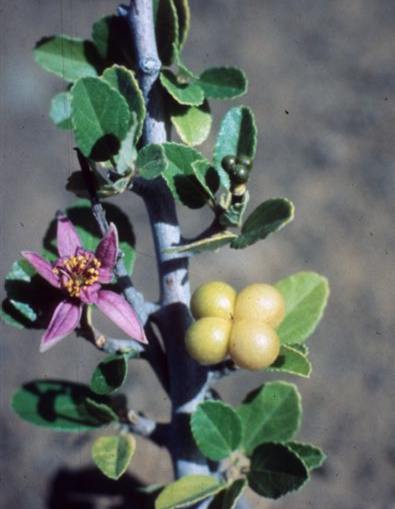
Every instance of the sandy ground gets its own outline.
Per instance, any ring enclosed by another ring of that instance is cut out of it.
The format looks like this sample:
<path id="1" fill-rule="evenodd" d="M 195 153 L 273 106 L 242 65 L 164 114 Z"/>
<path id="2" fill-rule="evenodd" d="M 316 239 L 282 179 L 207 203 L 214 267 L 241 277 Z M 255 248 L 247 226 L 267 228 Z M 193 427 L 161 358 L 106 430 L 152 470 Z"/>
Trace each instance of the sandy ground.
<path id="1" fill-rule="evenodd" d="M 321 444 L 328 454 L 327 464 L 303 490 L 272 505 L 278 509 L 395 509 L 394 383 L 393 306 L 395 296 L 393 276 L 395 238 L 393 234 L 394 202 L 394 91 L 395 3 L 390 0 L 308 0 L 280 2 L 273 0 L 191 0 L 193 26 L 184 59 L 195 70 L 220 63 L 243 66 L 250 79 L 250 93 L 243 101 L 254 109 L 261 134 L 252 185 L 252 206 L 269 197 L 286 195 L 296 203 L 296 221 L 281 233 L 243 252 L 224 251 L 196 258 L 191 269 L 192 286 L 211 278 L 224 278 L 239 287 L 256 280 L 274 281 L 294 271 L 312 269 L 328 275 L 333 292 L 325 321 L 310 342 L 314 372 L 310 381 L 297 381 L 303 396 L 305 412 L 301 438 Z M 39 237 L 56 210 L 69 205 L 73 197 L 62 188 L 67 177 L 76 167 L 70 134 L 58 132 L 47 118 L 49 99 L 63 87 L 61 81 L 42 72 L 33 62 L 30 49 L 41 36 L 61 32 L 89 37 L 89 26 L 97 17 L 114 9 L 117 3 L 106 0 L 22 0 L 18 2 L 0 1 L 0 56 L 1 274 L 5 274 L 21 249 L 39 249 Z M 2 506 L 22 509 L 61 508 L 94 508 L 87 503 L 73 506 L 66 494 L 93 485 L 112 493 L 111 507 L 123 507 L 119 492 L 127 493 L 133 482 L 128 476 L 118 488 L 94 474 L 89 457 L 90 437 L 61 434 L 34 428 L 16 418 L 8 408 L 12 391 L 24 381 L 40 377 L 69 378 L 86 382 L 100 356 L 87 344 L 72 338 L 43 356 L 38 353 L 39 332 L 20 332 L 0 324 L 0 410 L 0 488 Z M 137 199 L 127 196 L 119 200 L 132 219 L 137 235 L 136 283 L 151 297 L 155 297 L 154 259 L 144 210 Z M 169 405 L 144 365 L 132 366 L 128 386 L 134 406 L 164 420 Z M 169 459 L 145 442 L 139 441 L 138 453 L 129 472 L 144 481 L 161 482 L 170 479 Z M 263 377 L 241 374 L 223 382 L 219 391 L 234 404 Z M 207 215 L 182 211 L 185 232 L 197 232 L 208 222 Z M 214 104 L 214 134 L 228 104 Z M 265 508 L 271 504 L 255 499 L 252 507 Z M 108 507 L 100 496 L 95 507 Z M 202 148 L 210 154 L 212 138 Z"/>

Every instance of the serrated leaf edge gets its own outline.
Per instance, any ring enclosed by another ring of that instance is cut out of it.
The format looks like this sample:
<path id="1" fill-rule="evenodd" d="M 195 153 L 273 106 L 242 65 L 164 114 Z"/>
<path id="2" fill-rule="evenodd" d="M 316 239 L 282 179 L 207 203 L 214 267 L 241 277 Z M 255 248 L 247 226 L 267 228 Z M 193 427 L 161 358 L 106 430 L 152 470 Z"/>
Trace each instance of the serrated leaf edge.
<path id="1" fill-rule="evenodd" d="M 268 387 L 275 385 L 280 385 L 284 387 L 289 387 L 293 389 L 296 396 L 296 401 L 298 412 L 296 424 L 296 428 L 294 431 L 292 436 L 296 435 L 300 428 L 302 420 L 302 410 L 303 412 L 302 403 L 302 397 L 296 385 L 292 383 L 284 381 L 274 381 L 272 382 L 267 382 L 263 384 L 259 390 L 259 392 L 264 388 Z M 250 456 L 255 448 L 265 443 L 283 443 L 281 442 L 275 442 L 271 441 L 267 442 L 263 441 L 255 445 L 253 450 L 246 455 Z M 258 433 L 253 434 L 253 430 L 251 430 L 249 436 L 251 437 L 252 434 L 254 436 Z M 244 425 L 243 427 L 243 435 L 244 433 Z M 276 409 L 277 411 L 278 407 L 277 405 Z M 284 399 L 281 403 L 283 404 Z M 239 406 L 236 410 L 238 411 Z M 243 419 L 241 423 L 243 424 Z"/>
<path id="2" fill-rule="evenodd" d="M 218 100 L 224 100 L 235 99 L 240 97 L 244 95 L 248 92 L 249 82 L 248 78 L 245 72 L 240 68 L 233 66 L 221 66 L 217 67 L 211 67 L 205 70 L 200 73 L 197 81 L 199 82 L 201 75 L 207 71 L 214 70 L 235 70 L 240 72 L 243 78 L 245 83 L 245 87 L 243 91 L 236 95 L 227 96 L 223 97 L 219 97 L 205 96 L 211 99 Z M 254 131 L 257 132 L 257 128 L 253 112 L 249 107 L 245 106 L 244 107 L 249 109 L 252 114 L 253 123 L 254 127 Z M 256 151 L 257 136 L 254 143 Z"/>
<path id="3" fill-rule="evenodd" d="M 219 400 L 208 400 L 203 402 L 198 406 L 196 410 L 192 415 L 190 421 L 190 426 L 192 434 L 196 443 L 203 455 L 211 459 L 211 458 L 202 451 L 200 447 L 201 442 L 197 435 L 196 424 L 194 420 L 195 415 L 197 410 L 203 405 L 219 406 L 224 407 L 231 410 L 235 415 L 240 425 L 240 431 L 241 429 L 240 437 L 241 435 L 240 441 L 238 446 L 229 453 L 231 453 L 239 449 L 243 442 L 244 438 L 244 431 L 242 421 L 236 410 L 230 405 Z M 224 440 L 225 446 L 228 445 Z M 225 458 L 229 456 L 223 456 L 225 457 L 220 459 Z M 220 429 L 219 434 L 221 435 Z"/>
<path id="4" fill-rule="evenodd" d="M 282 372 L 305 378 L 310 378 L 310 376 L 312 372 L 312 366 L 311 362 L 307 356 L 308 355 L 305 355 L 300 351 L 287 344 L 281 345 L 281 347 L 287 350 L 290 350 L 302 356 L 306 361 L 309 367 L 308 373 L 304 374 L 287 369 L 279 368 L 271 366 L 265 369 L 268 371 L 277 372 Z"/>

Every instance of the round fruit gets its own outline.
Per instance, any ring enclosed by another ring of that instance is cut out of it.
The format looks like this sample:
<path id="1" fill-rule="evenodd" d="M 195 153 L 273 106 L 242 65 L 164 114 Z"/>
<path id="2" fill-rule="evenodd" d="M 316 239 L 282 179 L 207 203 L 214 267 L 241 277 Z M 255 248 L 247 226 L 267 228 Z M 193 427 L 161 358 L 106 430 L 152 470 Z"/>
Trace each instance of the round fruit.
<path id="1" fill-rule="evenodd" d="M 247 182 L 249 177 L 249 172 L 247 168 L 244 165 L 240 164 L 236 164 L 231 173 L 230 174 L 231 179 L 233 183 L 238 184 L 242 184 Z"/>
<path id="2" fill-rule="evenodd" d="M 284 299 L 280 292 L 273 286 L 266 284 L 253 284 L 243 289 L 237 297 L 234 313 L 234 319 L 243 319 L 266 322 L 273 327 L 277 327 L 282 321 L 285 315 L 285 304 Z"/>
<path id="3" fill-rule="evenodd" d="M 216 317 L 206 317 L 200 319 L 192 324 L 187 331 L 185 340 L 186 348 L 191 357 L 201 364 L 206 365 L 219 363 L 225 359 L 228 353 L 229 339 L 232 325 L 231 321 Z"/>
<path id="4" fill-rule="evenodd" d="M 217 317 L 227 319 L 231 319 L 233 315 L 237 292 L 229 285 L 223 282 L 217 281 L 212 281 L 203 284 L 193 293 L 191 301 L 191 309 L 193 316 L 197 319 L 204 317 Z"/>
<path id="5" fill-rule="evenodd" d="M 221 164 L 223 168 L 227 171 L 231 171 L 233 167 L 234 167 L 236 163 L 236 159 L 235 156 L 231 155 L 226 155 L 222 160 Z"/>
<path id="6" fill-rule="evenodd" d="M 239 367 L 251 370 L 258 370 L 263 369 L 269 366 L 274 362 L 278 355 L 280 350 L 280 341 L 278 336 L 274 329 L 268 323 L 246 320 L 239 320 L 234 322 L 230 335 L 229 352 L 232 359 Z"/>
<path id="7" fill-rule="evenodd" d="M 239 163 L 243 165 L 249 170 L 253 169 L 252 168 L 252 160 L 247 156 L 243 155 L 239 155 L 237 158 L 237 163 Z"/>

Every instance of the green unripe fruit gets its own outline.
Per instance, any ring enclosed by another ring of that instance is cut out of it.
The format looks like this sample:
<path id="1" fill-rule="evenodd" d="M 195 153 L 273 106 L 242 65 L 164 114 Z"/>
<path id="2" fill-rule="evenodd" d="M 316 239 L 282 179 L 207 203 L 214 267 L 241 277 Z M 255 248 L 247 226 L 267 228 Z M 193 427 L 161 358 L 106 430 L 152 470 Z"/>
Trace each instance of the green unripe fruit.
<path id="1" fill-rule="evenodd" d="M 231 321 L 216 317 L 206 317 L 198 320 L 190 326 L 186 334 L 185 342 L 186 348 L 190 356 L 202 365 L 206 365 L 215 364 L 223 361 L 228 354 L 229 343 L 229 339 L 232 325 Z"/>
<path id="2" fill-rule="evenodd" d="M 228 172 L 232 170 L 236 163 L 236 159 L 235 156 L 231 155 L 227 155 L 222 159 L 221 164 L 224 169 L 224 170 Z"/>
<path id="3" fill-rule="evenodd" d="M 203 284 L 196 289 L 191 298 L 191 312 L 195 319 L 198 319 L 204 317 L 217 317 L 225 319 L 231 319 L 233 316 L 237 293 L 229 284 L 219 281 L 212 281 Z"/>
<path id="4" fill-rule="evenodd" d="M 237 184 L 243 184 L 247 182 L 249 177 L 249 172 L 247 168 L 243 165 L 239 164 L 236 164 L 233 170 L 230 174 L 230 176 L 232 183 Z"/>
<path id="5" fill-rule="evenodd" d="M 239 367 L 250 370 L 260 370 L 268 367 L 275 361 L 279 354 L 280 348 L 280 341 L 278 336 L 274 329 L 268 323 L 246 320 L 235 320 L 231 330 L 229 345 L 229 352 L 232 359 Z"/>
<path id="6" fill-rule="evenodd" d="M 244 166 L 249 170 L 251 170 L 253 164 L 251 158 L 250 158 L 247 156 L 243 155 L 239 155 L 237 158 L 237 163 L 238 163 Z"/>
<path id="7" fill-rule="evenodd" d="M 238 295 L 235 306 L 234 315 L 235 320 L 249 320 L 265 322 L 273 327 L 277 327 L 283 320 L 285 315 L 285 302 L 281 293 L 273 286 L 266 284 L 253 284 L 243 289 Z"/>

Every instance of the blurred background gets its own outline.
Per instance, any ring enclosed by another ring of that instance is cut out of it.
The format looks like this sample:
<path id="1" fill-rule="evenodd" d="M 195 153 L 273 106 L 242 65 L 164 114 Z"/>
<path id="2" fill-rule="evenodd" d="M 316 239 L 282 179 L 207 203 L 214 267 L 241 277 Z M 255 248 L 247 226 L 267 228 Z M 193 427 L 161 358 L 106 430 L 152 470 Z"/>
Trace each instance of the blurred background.
<path id="1" fill-rule="evenodd" d="M 304 420 L 300 438 L 321 445 L 328 454 L 328 462 L 302 491 L 273 503 L 252 497 L 252 508 L 395 509 L 394 375 L 395 353 L 392 334 L 394 323 L 394 258 L 395 64 L 395 3 L 391 0 L 305 0 L 281 2 L 274 0 L 191 0 L 192 28 L 185 50 L 185 62 L 195 71 L 222 64 L 242 66 L 250 80 L 250 93 L 240 101 L 254 108 L 259 130 L 259 146 L 251 184 L 251 209 L 265 198 L 287 195 L 296 205 L 296 220 L 280 233 L 241 252 L 224 249 L 218 254 L 204 254 L 192 260 L 191 286 L 213 278 L 226 280 L 239 288 L 253 281 L 274 281 L 298 270 L 315 270 L 329 277 L 332 293 L 325 320 L 310 341 L 313 374 L 310 380 L 295 380 L 304 398 Z M 109 0 L 0 0 L 0 149 L 1 181 L 0 271 L 2 279 L 22 249 L 39 250 L 40 238 L 57 209 L 71 205 L 74 196 L 63 189 L 68 176 L 77 169 L 71 134 L 57 130 L 46 115 L 51 97 L 64 88 L 61 80 L 42 71 L 33 61 L 31 50 L 41 36 L 62 33 L 89 38 L 91 25 L 98 17 L 114 11 L 117 3 Z M 141 439 L 129 473 L 119 485 L 107 481 L 94 470 L 89 454 L 92 436 L 63 434 L 32 427 L 15 416 L 8 406 L 13 391 L 25 381 L 43 377 L 71 379 L 86 383 L 101 356 L 89 345 L 73 336 L 42 356 L 38 351 L 40 331 L 18 331 L 0 323 L 0 489 L 2 506 L 22 509 L 123 507 L 121 502 L 137 478 L 143 482 L 166 482 L 172 477 L 168 456 Z M 139 198 L 129 195 L 116 200 L 131 217 L 138 241 L 135 282 L 151 299 L 156 297 L 155 263 L 146 215 Z M 131 363 L 127 388 L 132 406 L 160 419 L 167 419 L 169 403 L 144 363 Z M 263 377 L 240 373 L 220 383 L 219 392 L 234 404 Z M 186 234 L 198 233 L 209 222 L 209 214 L 182 210 L 182 222 Z M 220 119 L 231 103 L 213 103 L 214 121 L 211 139 L 201 148 L 209 156 Z M 96 482 L 101 485 L 93 506 L 81 494 Z"/>

